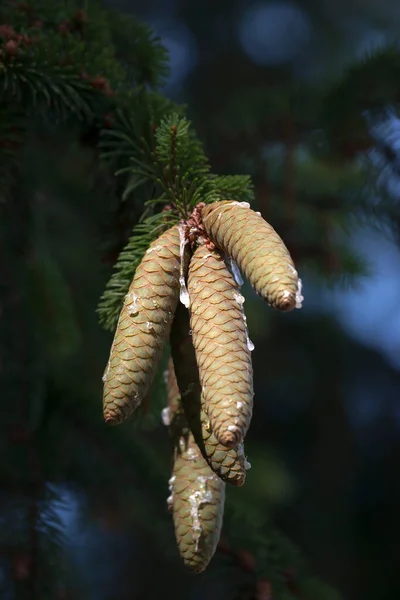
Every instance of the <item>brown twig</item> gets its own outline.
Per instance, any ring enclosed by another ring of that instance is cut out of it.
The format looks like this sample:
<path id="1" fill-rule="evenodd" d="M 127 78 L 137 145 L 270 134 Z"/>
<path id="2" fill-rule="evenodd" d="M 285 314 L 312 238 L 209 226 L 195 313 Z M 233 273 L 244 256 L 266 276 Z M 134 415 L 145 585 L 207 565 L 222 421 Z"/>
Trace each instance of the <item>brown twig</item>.
<path id="1" fill-rule="evenodd" d="M 204 228 L 202 221 L 202 210 L 205 206 L 205 203 L 199 202 L 195 207 L 190 216 L 186 220 L 184 224 L 184 229 L 185 237 L 193 250 L 198 240 L 205 244 L 208 250 L 212 252 L 215 248 L 215 245 L 208 236 Z"/>

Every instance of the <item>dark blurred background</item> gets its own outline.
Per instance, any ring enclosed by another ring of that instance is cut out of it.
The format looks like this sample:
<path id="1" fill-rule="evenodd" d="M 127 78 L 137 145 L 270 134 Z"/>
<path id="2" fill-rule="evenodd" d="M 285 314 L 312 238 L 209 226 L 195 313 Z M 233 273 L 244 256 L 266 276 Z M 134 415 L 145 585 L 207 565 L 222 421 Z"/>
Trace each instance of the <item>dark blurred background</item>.
<path id="1" fill-rule="evenodd" d="M 108 4 L 153 26 L 170 53 L 171 73 L 162 91 L 172 99 L 187 104 L 188 115 L 203 142 L 215 173 L 251 173 L 256 188 L 256 209 L 277 228 L 298 261 L 305 297 L 303 309 L 283 316 L 272 311 L 245 286 L 246 306 L 250 335 L 254 343 L 255 411 L 245 450 L 252 465 L 245 488 L 230 491 L 233 504 L 245 509 L 248 538 L 267 516 L 300 548 L 316 575 L 334 586 L 349 600 L 392 600 L 400 596 L 399 565 L 400 554 L 399 477 L 400 443 L 400 256 L 398 239 L 391 225 L 350 210 L 344 201 L 362 191 L 365 197 L 383 195 L 396 206 L 400 186 L 397 171 L 400 125 L 389 102 L 385 118 L 371 124 L 370 132 L 377 145 L 367 152 L 373 180 L 360 179 L 342 158 L 358 161 L 357 152 L 341 148 L 340 160 L 323 167 L 307 155 L 306 143 L 319 145 L 320 131 L 315 116 L 318 94 L 356 60 L 400 37 L 400 12 L 395 2 L 380 0 L 314 0 L 269 2 L 192 0 L 119 0 Z M 29 372 L 29 382 L 10 392 L 4 384 L 2 402 L 16 403 L 22 394 L 38 405 L 51 406 L 43 446 L 31 453 L 28 466 L 19 447 L 19 429 L 14 430 L 0 460 L 11 467 L 5 469 L 3 491 L 10 499 L 20 492 L 14 476 L 20 470 L 48 469 L 53 475 L 49 517 L 68 548 L 61 561 L 68 583 L 56 597 L 94 600 L 234 598 L 216 558 L 206 575 L 192 578 L 174 554 L 172 527 L 165 503 L 168 492 L 168 438 L 160 419 L 148 416 L 140 430 L 128 424 L 111 431 L 101 424 L 101 378 L 112 338 L 99 327 L 94 309 L 112 268 L 103 262 L 101 228 L 107 219 L 107 192 L 93 192 L 83 149 L 62 158 L 68 164 L 55 167 L 55 146 L 44 159 L 28 148 L 31 181 L 52 181 L 52 201 L 36 195 L 37 232 L 47 229 L 46 238 L 36 248 L 30 276 L 38 283 L 44 270 L 60 291 L 55 307 L 36 294 L 11 331 L 3 317 L 2 336 L 14 349 L 15 372 Z M 2 558 L 0 580 L 4 585 L 4 600 L 15 597 L 6 582 L 29 568 L 29 552 L 17 549 L 10 564 L 7 544 L 20 536 L 24 548 L 23 526 L 15 532 L 16 507 L 7 505 L 0 517 Z M 25 234 L 23 219 L 13 219 L 7 234 L 22 248 Z M 37 350 L 27 352 L 26 336 L 34 337 Z M 391 162 L 379 150 L 383 145 L 392 149 Z M 19 271 L 17 258 L 11 278 Z M 341 95 L 335 97 L 339 114 Z M 235 527 L 234 518 L 225 525 Z"/>

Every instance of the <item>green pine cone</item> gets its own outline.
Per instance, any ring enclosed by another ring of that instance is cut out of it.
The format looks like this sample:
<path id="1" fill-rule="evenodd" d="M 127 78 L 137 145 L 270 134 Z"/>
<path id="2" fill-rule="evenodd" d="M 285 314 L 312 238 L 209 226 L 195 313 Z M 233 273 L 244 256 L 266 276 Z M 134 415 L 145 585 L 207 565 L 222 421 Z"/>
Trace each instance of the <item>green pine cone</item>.
<path id="1" fill-rule="evenodd" d="M 179 551 L 186 565 L 192 570 L 199 573 L 205 570 L 215 552 L 219 540 L 223 517 L 225 493 L 225 484 L 212 471 L 202 455 L 188 427 L 180 400 L 180 395 L 171 358 L 168 365 L 167 379 L 168 393 L 168 418 L 164 420 L 169 426 L 169 432 L 174 444 L 174 460 L 172 476 L 169 481 L 170 495 L 167 501 L 173 513 L 175 535 Z"/>
<path id="2" fill-rule="evenodd" d="M 169 482 L 171 494 L 169 501 L 172 507 L 175 535 L 179 551 L 184 561 L 185 565 L 193 571 L 199 573 L 205 570 L 215 552 L 220 536 L 223 519 L 225 495 L 225 483 L 212 471 L 202 455 L 192 435 L 183 435 L 175 454 L 172 476 Z"/>
<path id="3" fill-rule="evenodd" d="M 239 487 L 245 483 L 247 463 L 244 454 L 243 446 L 239 445 L 232 448 L 228 448 L 219 443 L 212 430 L 210 422 L 204 407 L 204 400 L 201 395 L 201 388 L 195 352 L 190 333 L 190 320 L 188 311 L 183 305 L 178 305 L 171 331 L 171 349 L 175 372 L 179 383 L 179 387 L 182 397 L 182 404 L 191 430 L 203 456 L 213 471 L 225 482 Z M 169 383 L 169 389 L 172 389 L 173 385 Z"/>
<path id="4" fill-rule="evenodd" d="M 150 246 L 137 269 L 122 308 L 111 349 L 109 361 L 104 374 L 103 410 L 105 421 L 111 424 L 121 423 L 139 406 L 149 389 L 170 332 L 173 316 L 179 301 L 181 265 L 180 250 L 180 226 L 176 225 L 165 232 Z M 183 251 L 183 272 L 187 271 L 188 251 Z"/>
<path id="5" fill-rule="evenodd" d="M 195 250 L 189 266 L 188 289 L 190 300 L 190 323 L 204 402 L 205 411 L 209 417 L 213 433 L 222 446 L 233 447 L 242 443 L 250 424 L 253 406 L 253 387 L 252 366 L 246 326 L 242 306 L 243 298 L 233 277 L 219 252 L 208 250 L 205 245 L 201 245 Z"/>
<path id="6" fill-rule="evenodd" d="M 265 221 L 259 214 L 250 209 L 248 204 L 234 201 L 221 201 L 205 206 L 202 211 L 202 219 L 206 233 L 219 249 L 236 262 L 239 268 L 245 275 L 256 292 L 261 296 L 273 307 L 282 311 L 289 311 L 295 307 L 300 308 L 303 299 L 301 295 L 301 282 L 285 244 L 270 224 Z"/>

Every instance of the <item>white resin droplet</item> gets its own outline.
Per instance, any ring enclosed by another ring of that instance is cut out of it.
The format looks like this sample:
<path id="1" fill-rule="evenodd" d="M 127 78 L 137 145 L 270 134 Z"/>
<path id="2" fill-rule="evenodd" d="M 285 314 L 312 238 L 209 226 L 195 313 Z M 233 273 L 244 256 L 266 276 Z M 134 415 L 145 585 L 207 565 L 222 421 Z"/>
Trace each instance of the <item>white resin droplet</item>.
<path id="1" fill-rule="evenodd" d="M 166 407 L 162 410 L 161 415 L 162 421 L 165 426 L 169 426 L 171 423 L 171 411 L 169 407 Z"/>
<path id="2" fill-rule="evenodd" d="M 128 304 L 127 308 L 129 316 L 133 316 L 137 315 L 139 311 L 137 301 L 138 301 L 138 297 L 134 294 L 130 292 L 125 297 L 124 304 Z"/>
<path id="3" fill-rule="evenodd" d="M 164 369 L 163 376 L 163 380 L 166 386 L 168 384 L 169 376 L 169 371 L 167 368 L 165 371 Z"/>
<path id="4" fill-rule="evenodd" d="M 170 507 L 172 505 L 173 501 L 173 494 L 174 492 L 173 485 L 176 479 L 176 476 L 172 476 L 169 480 L 168 482 L 169 494 L 170 494 L 168 498 L 167 499 L 167 503 Z"/>
<path id="5" fill-rule="evenodd" d="M 154 331 L 154 328 L 153 323 L 152 323 L 148 321 L 147 320 L 146 325 L 147 329 L 150 331 Z"/>
<path id="6" fill-rule="evenodd" d="M 146 251 L 146 254 L 148 254 L 152 252 L 157 251 L 155 252 L 162 250 L 162 246 L 161 245 L 157 245 L 151 248 Z"/>
<path id="7" fill-rule="evenodd" d="M 136 304 L 132 304 L 128 306 L 128 310 L 129 316 L 134 316 L 138 314 L 138 309 Z"/>
<path id="8" fill-rule="evenodd" d="M 247 347 L 250 352 L 252 352 L 255 348 L 254 344 L 250 339 L 247 333 Z"/>
<path id="9" fill-rule="evenodd" d="M 302 294 L 302 280 L 298 277 L 298 273 L 294 267 L 290 264 L 288 264 L 289 269 L 291 270 L 294 275 L 298 278 L 296 294 L 296 301 L 295 308 L 300 309 L 302 308 L 302 302 L 304 301 L 304 297 Z"/>
<path id="10" fill-rule="evenodd" d="M 261 213 L 257 211 L 256 212 L 255 214 L 261 217 Z"/>
<path id="11" fill-rule="evenodd" d="M 198 454 L 192 447 L 189 447 L 186 452 L 188 459 L 192 461 L 197 459 L 199 455 Z"/>
<path id="12" fill-rule="evenodd" d="M 239 286 L 243 285 L 243 280 L 241 274 L 241 273 L 237 264 L 232 257 L 230 260 L 231 271 L 236 282 Z"/>
<path id="13" fill-rule="evenodd" d="M 302 302 L 304 301 L 304 297 L 302 294 L 302 281 L 299 277 L 298 282 L 298 286 L 296 292 L 296 305 L 295 305 L 297 309 L 301 309 L 302 307 Z"/>
<path id="14" fill-rule="evenodd" d="M 248 460 L 247 462 L 247 457 L 245 460 L 244 466 L 246 470 L 252 469 L 251 468 L 251 464 Z"/>
<path id="15" fill-rule="evenodd" d="M 250 352 L 254 350 L 256 348 L 255 347 L 252 341 L 250 340 L 248 332 L 247 322 L 247 318 L 244 312 L 243 307 L 243 303 L 245 299 L 239 294 L 240 300 L 235 294 L 235 298 L 239 304 L 241 308 L 242 315 L 245 327 L 246 343 L 247 347 Z"/>
<path id="16" fill-rule="evenodd" d="M 246 342 L 247 347 L 250 352 L 254 350 L 255 348 L 255 347 L 252 341 L 250 340 L 248 332 L 247 322 L 247 318 L 243 310 L 243 318 L 245 326 Z"/>
<path id="17" fill-rule="evenodd" d="M 238 304 L 241 306 L 244 304 L 245 300 L 245 299 L 241 294 L 234 292 L 234 297 Z"/>
<path id="18" fill-rule="evenodd" d="M 180 275 L 179 279 L 180 287 L 180 301 L 186 308 L 190 308 L 190 299 L 188 291 L 186 285 L 184 273 L 184 260 L 185 246 L 187 242 L 185 238 L 185 233 L 182 225 L 179 227 L 180 239 Z"/>
<path id="19" fill-rule="evenodd" d="M 111 348 L 110 358 L 108 361 L 107 365 L 102 377 L 102 382 L 105 383 L 106 383 L 107 379 L 111 366 L 111 358 L 112 350 Z"/>
<path id="20" fill-rule="evenodd" d="M 244 208 L 250 208 L 250 204 L 246 202 L 243 202 L 233 201 L 228 203 L 230 204 L 228 205 L 235 205 L 240 206 Z"/>
<path id="21" fill-rule="evenodd" d="M 190 299 L 189 295 L 184 279 L 182 279 L 182 281 L 180 277 L 180 285 L 181 285 L 180 292 L 180 300 L 183 305 L 187 308 L 191 307 L 190 306 Z"/>
<path id="22" fill-rule="evenodd" d="M 213 496 L 212 491 L 207 489 L 207 480 L 212 480 L 213 477 L 198 476 L 198 481 L 200 484 L 200 489 L 193 492 L 189 497 L 191 508 L 190 512 L 192 520 L 192 524 L 193 538 L 196 544 L 195 552 L 197 552 L 199 548 L 199 542 L 202 532 L 200 516 L 200 508 L 205 504 L 213 502 Z"/>

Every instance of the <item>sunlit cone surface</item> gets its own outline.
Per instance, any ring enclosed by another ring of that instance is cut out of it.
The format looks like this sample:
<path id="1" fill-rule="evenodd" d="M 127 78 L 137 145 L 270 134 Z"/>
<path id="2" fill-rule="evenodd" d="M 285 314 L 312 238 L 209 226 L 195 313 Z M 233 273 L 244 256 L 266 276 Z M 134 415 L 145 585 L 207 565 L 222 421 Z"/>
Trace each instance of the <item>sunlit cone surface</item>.
<path id="1" fill-rule="evenodd" d="M 204 409 L 204 401 L 201 395 L 201 389 L 195 352 L 190 333 L 189 311 L 181 304 L 177 308 L 171 332 L 171 348 L 175 371 L 179 384 L 179 388 L 182 395 L 182 403 L 190 428 L 203 455 L 214 472 L 227 483 L 239 486 L 245 484 L 246 472 L 246 462 L 242 445 L 229 448 L 220 444 L 212 431 L 209 419 Z M 172 377 L 168 389 L 173 389 L 174 383 Z"/>
<path id="2" fill-rule="evenodd" d="M 249 208 L 249 204 L 232 201 L 223 201 L 207 205 L 202 211 L 203 224 L 207 234 L 216 246 L 236 262 L 239 268 L 246 276 L 255 291 L 267 301 L 274 308 L 285 311 L 301 306 L 301 283 L 289 253 L 284 243 L 272 226 L 268 223 L 258 214 Z"/>
<path id="3" fill-rule="evenodd" d="M 188 287 L 191 305 L 190 310 L 190 323 L 202 388 L 205 409 L 209 417 L 214 434 L 221 444 L 231 447 L 242 442 L 250 424 L 253 404 L 253 382 L 251 357 L 247 341 L 247 330 L 242 308 L 243 299 L 232 275 L 219 252 L 208 250 L 205 245 L 200 245 L 192 257 L 189 270 Z"/>
<path id="4" fill-rule="evenodd" d="M 223 518 L 225 495 L 225 484 L 211 469 L 203 457 L 191 433 L 187 438 L 183 436 L 180 444 L 176 451 L 172 476 L 169 482 L 170 486 L 175 535 L 179 551 L 187 567 L 198 573 L 204 571 L 214 554 L 219 540 Z"/>
<path id="5" fill-rule="evenodd" d="M 108 364 L 103 377 L 104 385 L 103 404 L 104 418 L 108 423 L 116 424 L 126 420 L 140 404 L 150 387 L 167 339 L 169 335 L 174 313 L 179 300 L 180 252 L 180 236 L 178 226 L 174 226 L 159 237 L 148 249 L 136 271 L 135 275 L 125 299 L 116 330 Z M 185 262 L 189 259 L 185 251 Z"/>

